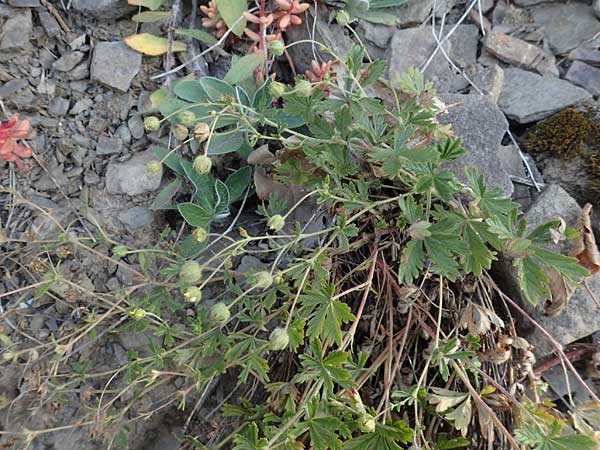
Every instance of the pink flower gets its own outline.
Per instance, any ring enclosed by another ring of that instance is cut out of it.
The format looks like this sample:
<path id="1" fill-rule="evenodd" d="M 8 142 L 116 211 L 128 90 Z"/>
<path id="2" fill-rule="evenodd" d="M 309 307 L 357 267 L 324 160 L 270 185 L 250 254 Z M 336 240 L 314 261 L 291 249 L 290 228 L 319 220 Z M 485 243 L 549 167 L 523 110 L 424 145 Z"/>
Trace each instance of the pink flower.
<path id="1" fill-rule="evenodd" d="M 0 155 L 3 160 L 16 163 L 20 170 L 24 170 L 26 168 L 21 158 L 28 158 L 32 156 L 32 150 L 25 145 L 17 143 L 17 140 L 25 138 L 29 135 L 31 126 L 29 120 L 19 120 L 18 114 L 14 114 L 6 124 L 0 123 Z"/>

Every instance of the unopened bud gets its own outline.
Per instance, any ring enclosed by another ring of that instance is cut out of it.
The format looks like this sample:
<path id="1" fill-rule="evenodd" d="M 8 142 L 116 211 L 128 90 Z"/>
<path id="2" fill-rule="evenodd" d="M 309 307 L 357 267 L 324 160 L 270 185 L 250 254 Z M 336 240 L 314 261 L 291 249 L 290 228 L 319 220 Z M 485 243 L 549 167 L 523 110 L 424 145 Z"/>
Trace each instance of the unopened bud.
<path id="1" fill-rule="evenodd" d="M 350 22 L 350 16 L 347 11 L 343 10 L 339 10 L 336 14 L 335 18 L 336 18 L 337 23 L 342 26 L 347 26 Z"/>
<path id="2" fill-rule="evenodd" d="M 203 122 L 200 122 L 194 129 L 194 135 L 195 139 L 201 142 L 205 141 L 209 136 L 211 131 L 209 125 Z"/>
<path id="3" fill-rule="evenodd" d="M 193 234 L 194 238 L 198 243 L 202 243 L 206 240 L 208 236 L 208 232 L 203 228 L 199 227 L 194 230 Z"/>
<path id="4" fill-rule="evenodd" d="M 209 156 L 204 155 L 200 155 L 195 158 L 193 163 L 193 167 L 195 171 L 199 174 L 203 175 L 209 173 L 211 169 L 212 165 L 212 161 Z"/>
<path id="5" fill-rule="evenodd" d="M 149 116 L 144 119 L 144 128 L 148 131 L 152 132 L 158 130 L 160 127 L 160 121 L 157 117 L 153 116 Z"/>
<path id="6" fill-rule="evenodd" d="M 121 258 L 126 256 L 128 252 L 127 247 L 123 245 L 118 245 L 114 247 L 113 247 L 112 251 L 114 256 L 121 257 Z"/>
<path id="7" fill-rule="evenodd" d="M 310 82 L 306 80 L 298 80 L 295 85 L 295 89 L 294 90 L 297 95 L 301 97 L 309 97 L 312 93 L 312 86 Z"/>
<path id="8" fill-rule="evenodd" d="M 280 56 L 284 53 L 285 49 L 285 45 L 281 40 L 277 39 L 278 40 L 271 41 L 268 46 L 268 48 L 271 52 L 272 54 L 276 56 Z"/>
<path id="9" fill-rule="evenodd" d="M 160 173 L 161 169 L 162 166 L 160 162 L 156 160 L 155 160 L 148 162 L 148 163 L 146 167 L 147 168 L 147 172 L 151 175 L 156 175 Z"/>
<path id="10" fill-rule="evenodd" d="M 289 336 L 287 330 L 279 327 L 273 330 L 270 335 L 269 340 L 269 346 L 271 350 L 276 351 L 284 350 L 288 346 L 289 342 Z"/>
<path id="11" fill-rule="evenodd" d="M 220 324 L 225 324 L 229 319 L 231 314 L 229 309 L 227 305 L 222 302 L 214 304 L 210 311 L 210 318 L 214 321 L 218 322 Z"/>
<path id="12" fill-rule="evenodd" d="M 281 230 L 284 226 L 285 224 L 285 220 L 282 215 L 277 214 L 271 217 L 270 217 L 267 223 L 268 226 L 270 230 L 277 231 Z"/>
<path id="13" fill-rule="evenodd" d="M 139 308 L 133 308 L 129 313 L 130 317 L 131 317 L 136 320 L 140 320 L 146 317 L 146 313 L 143 309 Z"/>
<path id="14" fill-rule="evenodd" d="M 189 132 L 188 128 L 180 124 L 175 124 L 172 128 L 173 135 L 177 140 L 182 141 L 186 140 L 189 134 Z"/>
<path id="15" fill-rule="evenodd" d="M 194 113 L 191 111 L 183 111 L 179 113 L 178 112 L 177 117 L 179 123 L 187 127 L 192 127 L 196 121 L 196 117 Z"/>
<path id="16" fill-rule="evenodd" d="M 185 300 L 191 303 L 196 303 L 200 301 L 202 297 L 202 292 L 200 288 L 196 287 L 188 287 L 184 293 L 184 296 Z"/>
<path id="17" fill-rule="evenodd" d="M 273 283 L 273 278 L 269 271 L 262 271 L 254 274 L 254 286 L 257 288 L 262 289 L 266 289 L 270 287 Z"/>
<path id="18" fill-rule="evenodd" d="M 375 431 L 376 427 L 376 422 L 374 417 L 369 414 L 363 414 L 358 420 L 358 426 L 361 431 L 365 433 L 371 433 Z"/>
<path id="19" fill-rule="evenodd" d="M 186 284 L 190 284 L 195 282 L 202 277 L 202 269 L 200 265 L 195 261 L 186 261 L 182 266 L 180 270 L 180 279 Z"/>
<path id="20" fill-rule="evenodd" d="M 283 96 L 286 91 L 286 85 L 280 82 L 274 81 L 269 84 L 269 90 L 270 94 L 277 98 Z"/>

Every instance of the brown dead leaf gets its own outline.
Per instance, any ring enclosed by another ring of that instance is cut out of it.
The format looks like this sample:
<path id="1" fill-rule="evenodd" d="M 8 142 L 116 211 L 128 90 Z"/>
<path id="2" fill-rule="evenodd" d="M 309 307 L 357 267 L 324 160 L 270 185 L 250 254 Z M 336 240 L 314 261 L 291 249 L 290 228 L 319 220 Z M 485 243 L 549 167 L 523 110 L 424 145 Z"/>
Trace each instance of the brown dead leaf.
<path id="1" fill-rule="evenodd" d="M 581 265 L 585 267 L 590 273 L 592 275 L 600 271 L 600 253 L 598 249 L 592 229 L 591 220 L 592 208 L 592 204 L 586 204 L 583 208 L 582 212 L 578 220 L 578 230 L 581 234 L 576 240 L 575 238 L 571 251 L 571 255 L 576 257 Z"/>
<path id="2" fill-rule="evenodd" d="M 267 143 L 257 148 L 251 152 L 247 159 L 248 164 L 253 165 L 272 165 L 276 160 L 275 156 L 270 152 Z"/>
<path id="3" fill-rule="evenodd" d="M 546 271 L 549 282 L 549 286 L 552 298 L 547 300 L 545 306 L 545 315 L 551 317 L 557 316 L 565 309 L 568 304 L 570 299 L 576 290 L 576 288 L 570 281 L 554 270 L 550 269 Z"/>

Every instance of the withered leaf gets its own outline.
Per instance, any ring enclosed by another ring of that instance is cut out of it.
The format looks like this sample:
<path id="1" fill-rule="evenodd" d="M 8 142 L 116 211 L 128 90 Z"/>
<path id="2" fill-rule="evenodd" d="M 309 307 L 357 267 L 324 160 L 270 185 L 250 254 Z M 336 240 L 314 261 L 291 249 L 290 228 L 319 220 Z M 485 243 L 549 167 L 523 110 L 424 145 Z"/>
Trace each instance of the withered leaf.
<path id="1" fill-rule="evenodd" d="M 547 300 L 545 306 L 545 315 L 551 317 L 557 316 L 565 309 L 568 304 L 570 299 L 576 290 L 576 287 L 567 279 L 553 269 L 550 269 L 545 272 L 548 278 L 549 286 L 552 298 Z"/>
<path id="2" fill-rule="evenodd" d="M 600 271 L 600 255 L 593 232 L 591 224 L 592 204 L 586 204 L 583 208 L 582 212 L 578 220 L 578 230 L 581 234 L 578 238 L 574 240 L 571 251 L 571 255 L 576 257 L 581 265 L 585 267 L 592 275 Z"/>

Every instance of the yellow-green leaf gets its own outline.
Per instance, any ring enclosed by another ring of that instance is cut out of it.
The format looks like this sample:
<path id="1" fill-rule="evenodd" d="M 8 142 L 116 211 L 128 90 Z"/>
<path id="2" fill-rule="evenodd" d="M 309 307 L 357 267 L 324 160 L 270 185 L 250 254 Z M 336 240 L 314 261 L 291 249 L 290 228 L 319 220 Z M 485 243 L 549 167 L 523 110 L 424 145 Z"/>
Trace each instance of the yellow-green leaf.
<path id="1" fill-rule="evenodd" d="M 204 31 L 196 29 L 177 29 L 174 34 L 186 36 L 193 38 L 211 45 L 216 43 L 217 39 L 212 35 Z"/>
<path id="2" fill-rule="evenodd" d="M 153 35 L 149 33 L 141 33 L 141 34 L 129 36 L 124 39 L 126 44 L 133 49 L 147 55 L 154 56 L 158 56 L 167 52 L 168 46 L 168 42 L 166 38 Z M 186 44 L 179 41 L 173 41 L 172 50 L 174 52 L 186 51 Z"/>
<path id="3" fill-rule="evenodd" d="M 128 0 L 128 4 L 138 6 L 142 6 L 148 8 L 152 10 L 157 10 L 164 2 L 164 0 Z"/>
<path id="4" fill-rule="evenodd" d="M 247 0 L 216 0 L 217 8 L 221 16 L 226 24 L 236 36 L 241 36 L 246 25 L 246 20 L 241 15 L 248 10 L 248 4 Z"/>
<path id="5" fill-rule="evenodd" d="M 264 53 L 251 53 L 240 58 L 232 63 L 232 66 L 225 76 L 223 80 L 231 84 L 237 84 L 252 76 L 256 68 L 264 62 Z"/>
<path id="6" fill-rule="evenodd" d="M 171 15 L 171 13 L 167 11 L 145 11 L 140 13 L 133 16 L 132 20 L 139 23 L 148 23 L 162 21 L 168 19 Z"/>

